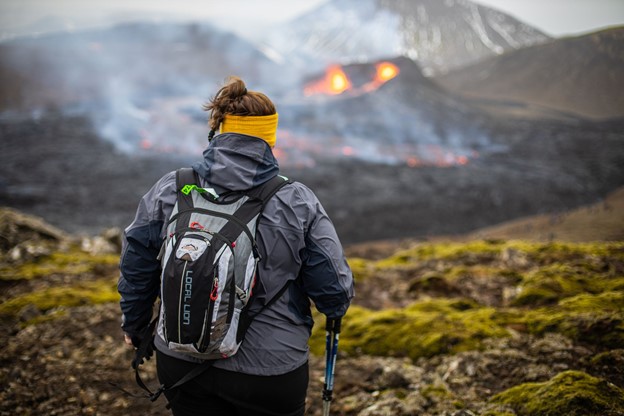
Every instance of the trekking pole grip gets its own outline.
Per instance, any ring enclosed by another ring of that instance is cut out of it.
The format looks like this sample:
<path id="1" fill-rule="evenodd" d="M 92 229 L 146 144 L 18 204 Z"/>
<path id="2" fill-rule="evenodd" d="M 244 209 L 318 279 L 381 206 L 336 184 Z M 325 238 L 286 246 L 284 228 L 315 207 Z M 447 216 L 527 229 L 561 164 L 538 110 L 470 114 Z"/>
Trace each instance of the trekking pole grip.
<path id="1" fill-rule="evenodd" d="M 327 318 L 326 323 L 326 331 L 335 333 L 336 334 L 340 333 L 341 329 L 341 323 L 342 319 L 341 317 L 339 318 Z"/>

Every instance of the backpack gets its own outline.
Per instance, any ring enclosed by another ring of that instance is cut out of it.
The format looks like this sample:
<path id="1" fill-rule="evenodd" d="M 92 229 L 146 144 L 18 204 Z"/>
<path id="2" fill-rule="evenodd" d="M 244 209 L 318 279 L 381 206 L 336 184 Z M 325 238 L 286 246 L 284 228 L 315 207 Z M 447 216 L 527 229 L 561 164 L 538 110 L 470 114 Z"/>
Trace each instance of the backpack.
<path id="1" fill-rule="evenodd" d="M 205 360 L 212 360 L 230 357 L 236 353 L 253 318 L 278 299 L 287 288 L 287 284 L 253 316 L 249 312 L 253 297 L 253 289 L 257 282 L 257 268 L 261 259 L 256 240 L 257 225 L 263 209 L 268 200 L 283 186 L 291 182 L 286 178 L 278 175 L 263 184 L 244 192 L 229 192 L 219 197 L 213 189 L 200 188 L 195 172 L 190 167 L 176 171 L 177 199 L 167 225 L 167 234 L 161 250 L 161 305 L 157 331 L 167 344 L 170 350 L 187 354 Z"/>

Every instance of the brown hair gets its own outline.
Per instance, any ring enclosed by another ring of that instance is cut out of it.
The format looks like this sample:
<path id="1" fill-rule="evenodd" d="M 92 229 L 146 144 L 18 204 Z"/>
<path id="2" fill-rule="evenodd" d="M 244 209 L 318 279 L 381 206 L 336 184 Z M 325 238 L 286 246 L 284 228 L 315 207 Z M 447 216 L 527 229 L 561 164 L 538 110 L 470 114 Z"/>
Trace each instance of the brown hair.
<path id="1" fill-rule="evenodd" d="M 208 103 L 204 104 L 203 109 L 211 112 L 209 123 L 211 134 L 218 129 L 226 114 L 242 116 L 264 116 L 276 114 L 276 108 L 270 99 L 263 93 L 252 91 L 248 91 L 243 80 L 235 76 L 230 76 L 226 81 L 226 83 Z"/>

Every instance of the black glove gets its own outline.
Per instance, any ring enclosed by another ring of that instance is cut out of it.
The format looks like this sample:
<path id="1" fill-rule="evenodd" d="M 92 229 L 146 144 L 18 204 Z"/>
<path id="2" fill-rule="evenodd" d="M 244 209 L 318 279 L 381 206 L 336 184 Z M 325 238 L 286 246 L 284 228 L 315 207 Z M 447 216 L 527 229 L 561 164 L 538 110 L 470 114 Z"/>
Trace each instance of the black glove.
<path id="1" fill-rule="evenodd" d="M 136 350 L 135 356 L 131 364 L 133 369 L 137 369 L 139 365 L 143 364 L 145 360 L 149 360 L 152 356 L 154 351 L 154 337 L 150 335 L 146 338 L 142 338 L 137 335 L 132 335 L 131 338 L 132 343 Z"/>

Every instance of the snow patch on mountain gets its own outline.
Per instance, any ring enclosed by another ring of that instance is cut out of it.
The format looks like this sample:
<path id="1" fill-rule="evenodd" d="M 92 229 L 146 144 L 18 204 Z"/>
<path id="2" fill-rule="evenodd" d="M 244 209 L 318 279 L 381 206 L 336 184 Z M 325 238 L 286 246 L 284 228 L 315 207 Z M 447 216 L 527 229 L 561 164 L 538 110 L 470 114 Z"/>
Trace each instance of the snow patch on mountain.
<path id="1" fill-rule="evenodd" d="M 283 55 L 287 61 L 312 71 L 333 63 L 348 63 L 369 61 L 394 56 L 406 56 L 417 61 L 427 75 L 438 74 L 473 63 L 486 57 L 498 55 L 511 50 L 547 41 L 549 37 L 537 30 L 499 11 L 465 0 L 333 0 L 283 26 L 277 27 L 265 37 L 265 43 Z"/>

